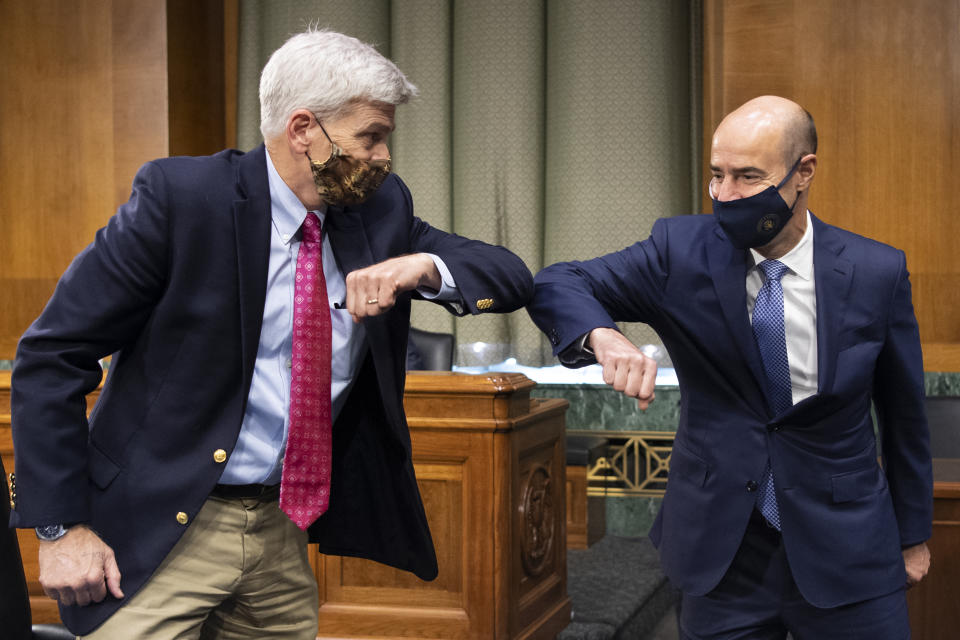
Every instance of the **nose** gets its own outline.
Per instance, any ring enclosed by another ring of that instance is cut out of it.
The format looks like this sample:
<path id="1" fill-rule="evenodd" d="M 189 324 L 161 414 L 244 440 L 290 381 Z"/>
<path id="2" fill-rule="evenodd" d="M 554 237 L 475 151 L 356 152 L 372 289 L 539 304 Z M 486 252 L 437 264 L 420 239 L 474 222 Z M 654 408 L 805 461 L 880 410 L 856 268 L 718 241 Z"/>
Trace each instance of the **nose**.
<path id="1" fill-rule="evenodd" d="M 380 142 L 374 146 L 371 152 L 371 160 L 385 160 L 390 158 L 390 154 L 388 146 L 386 142 Z"/>

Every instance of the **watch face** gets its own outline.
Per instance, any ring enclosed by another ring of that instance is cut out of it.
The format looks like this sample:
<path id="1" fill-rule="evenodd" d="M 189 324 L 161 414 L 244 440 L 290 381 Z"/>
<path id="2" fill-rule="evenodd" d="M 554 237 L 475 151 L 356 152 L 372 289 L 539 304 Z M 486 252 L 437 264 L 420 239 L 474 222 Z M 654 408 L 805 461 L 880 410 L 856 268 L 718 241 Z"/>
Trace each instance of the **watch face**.
<path id="1" fill-rule="evenodd" d="M 55 525 L 45 525 L 36 527 L 36 531 L 37 535 L 40 539 L 49 541 L 58 539 L 64 535 L 66 531 L 62 524 L 57 524 Z"/>

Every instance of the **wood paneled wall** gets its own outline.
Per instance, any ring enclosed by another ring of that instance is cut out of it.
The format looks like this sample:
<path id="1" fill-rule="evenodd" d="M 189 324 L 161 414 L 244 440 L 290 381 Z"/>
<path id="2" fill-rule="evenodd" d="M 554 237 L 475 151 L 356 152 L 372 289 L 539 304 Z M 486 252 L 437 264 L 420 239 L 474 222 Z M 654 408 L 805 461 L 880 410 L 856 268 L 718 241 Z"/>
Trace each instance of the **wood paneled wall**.
<path id="1" fill-rule="evenodd" d="M 138 167 L 148 160 L 169 155 L 213 153 L 226 146 L 235 118 L 226 107 L 225 95 L 235 95 L 235 65 L 225 65 L 225 51 L 235 54 L 236 0 L 87 0 L 80 2 L 33 0 L 0 2 L 0 259 L 0 359 L 12 359 L 18 338 L 40 311 L 72 257 L 92 240 L 95 232 L 129 196 L 132 179 Z"/>
<path id="2" fill-rule="evenodd" d="M 811 193 L 811 210 L 822 220 L 895 246 L 906 251 L 927 371 L 960 371 L 960 261 L 956 257 L 960 240 L 960 216 L 956 212 L 956 187 L 950 178 L 960 162 L 960 0 L 801 0 L 704 0 L 704 174 L 709 175 L 710 137 L 724 115 L 752 97 L 772 93 L 798 101 L 813 114 L 819 133 L 818 171 Z M 709 211 L 710 200 L 704 195 L 705 211 Z"/>

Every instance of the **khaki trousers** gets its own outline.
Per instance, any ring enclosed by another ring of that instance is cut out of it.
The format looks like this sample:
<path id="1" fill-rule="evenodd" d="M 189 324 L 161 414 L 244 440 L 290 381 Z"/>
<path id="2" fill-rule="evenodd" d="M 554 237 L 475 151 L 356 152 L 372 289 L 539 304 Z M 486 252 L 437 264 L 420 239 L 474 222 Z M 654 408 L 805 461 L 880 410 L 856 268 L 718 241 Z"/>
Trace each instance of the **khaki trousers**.
<path id="1" fill-rule="evenodd" d="M 92 640 L 154 640 L 267 639 L 315 640 L 318 623 L 317 585 L 307 557 L 307 536 L 280 510 L 275 494 L 271 499 L 209 498 L 183 536 L 142 589 L 102 625 L 84 638 Z"/>

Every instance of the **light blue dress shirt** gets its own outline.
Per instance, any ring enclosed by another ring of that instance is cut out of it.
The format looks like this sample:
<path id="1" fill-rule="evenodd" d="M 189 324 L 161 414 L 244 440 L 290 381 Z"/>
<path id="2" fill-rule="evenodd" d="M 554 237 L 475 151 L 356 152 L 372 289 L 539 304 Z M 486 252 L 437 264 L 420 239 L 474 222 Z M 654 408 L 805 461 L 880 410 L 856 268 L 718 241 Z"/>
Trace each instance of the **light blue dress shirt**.
<path id="1" fill-rule="evenodd" d="M 289 395 L 291 376 L 293 304 L 296 262 L 300 244 L 300 227 L 307 213 L 305 207 L 277 173 L 268 151 L 266 155 L 272 218 L 267 285 L 262 328 L 247 405 L 237 443 L 220 479 L 221 484 L 280 483 L 288 425 Z M 344 303 L 346 295 L 345 279 L 338 267 L 328 234 L 323 233 L 322 258 L 332 324 L 331 392 L 333 420 L 339 415 L 367 348 L 363 324 L 355 324 L 346 309 L 336 309 L 335 304 Z M 439 257 L 430 254 L 441 274 L 443 284 L 440 292 L 423 289 L 417 290 L 424 298 L 448 301 L 460 300 L 460 296 L 450 272 Z M 326 209 L 315 212 L 323 225 Z"/>

